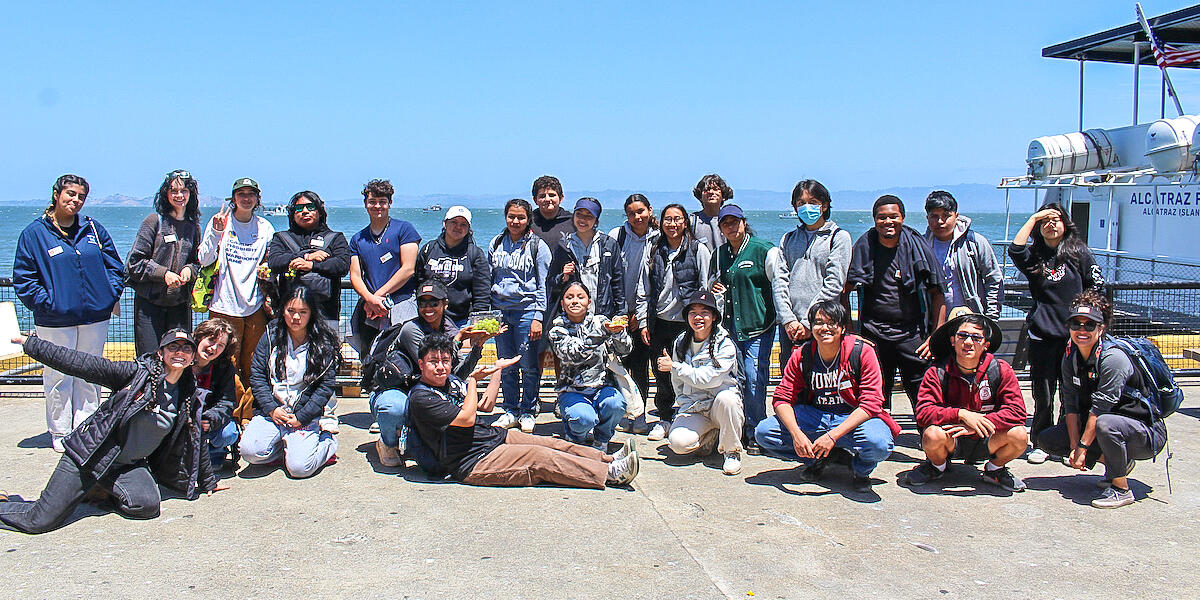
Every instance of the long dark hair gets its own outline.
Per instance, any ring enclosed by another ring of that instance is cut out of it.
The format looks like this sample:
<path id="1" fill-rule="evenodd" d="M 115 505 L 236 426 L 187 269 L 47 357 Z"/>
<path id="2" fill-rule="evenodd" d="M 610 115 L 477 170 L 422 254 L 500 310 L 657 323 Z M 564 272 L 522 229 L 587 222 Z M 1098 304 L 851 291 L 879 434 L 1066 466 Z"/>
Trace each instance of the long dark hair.
<path id="1" fill-rule="evenodd" d="M 650 229 L 659 229 L 659 223 L 653 214 L 651 203 L 645 195 L 638 193 L 633 193 L 625 199 L 623 208 L 627 211 L 631 204 L 639 202 L 645 204 L 646 207 L 651 213 L 649 224 Z"/>
<path id="2" fill-rule="evenodd" d="M 1081 268 L 1084 256 L 1090 252 L 1080 236 L 1077 226 L 1073 222 L 1064 206 L 1057 202 L 1049 202 L 1042 205 L 1039 211 L 1049 209 L 1055 210 L 1064 226 L 1064 234 L 1057 247 L 1054 251 L 1054 257 L 1049 267 L 1053 268 L 1069 263 Z M 1032 231 L 1033 245 L 1033 255 L 1039 256 L 1050 250 L 1042 235 L 1040 225 Z"/>
<path id="3" fill-rule="evenodd" d="M 289 333 L 285 320 L 285 309 L 287 304 L 294 300 L 300 300 L 309 310 L 309 319 L 306 329 L 308 347 L 306 368 L 303 383 L 308 386 L 324 370 L 327 363 L 333 362 L 332 368 L 335 373 L 341 368 L 342 360 L 337 335 L 324 320 L 323 314 L 315 303 L 308 288 L 303 285 L 296 285 L 290 289 L 285 297 L 281 298 L 280 309 L 272 341 L 273 345 L 276 350 L 273 373 L 276 379 L 286 379 L 286 351 Z"/>
<path id="4" fill-rule="evenodd" d="M 694 338 L 694 333 L 688 313 L 691 305 L 684 306 L 684 317 L 686 322 L 686 326 L 683 332 L 677 340 L 673 349 L 673 358 L 678 361 L 682 362 L 686 352 Z M 711 308 L 707 306 L 703 308 L 714 314 L 714 322 L 709 336 L 704 342 L 707 346 L 708 352 L 713 364 L 720 368 L 720 366 L 715 353 L 716 337 L 717 330 L 720 326 L 719 322 L 720 318 L 719 314 Z"/>
<path id="5" fill-rule="evenodd" d="M 156 194 L 154 200 L 154 206 L 157 213 L 163 217 L 171 217 L 173 212 L 168 197 L 171 182 L 178 179 L 182 182 L 189 193 L 189 198 L 185 209 L 184 220 L 198 223 L 200 218 L 198 186 L 196 180 L 187 170 L 176 170 L 167 174 Z"/>
<path id="6" fill-rule="evenodd" d="M 665 218 L 665 213 L 669 210 L 676 209 L 682 213 L 684 217 L 684 227 L 683 238 L 680 245 L 690 247 L 696 238 L 692 229 L 691 222 L 688 211 L 680 203 L 672 203 L 663 208 L 660 214 L 659 223 Z M 645 253 L 644 259 L 647 265 L 647 271 L 653 264 L 653 258 L 656 253 L 667 244 L 665 233 L 660 233 L 653 242 L 650 248 L 650 252 Z"/>

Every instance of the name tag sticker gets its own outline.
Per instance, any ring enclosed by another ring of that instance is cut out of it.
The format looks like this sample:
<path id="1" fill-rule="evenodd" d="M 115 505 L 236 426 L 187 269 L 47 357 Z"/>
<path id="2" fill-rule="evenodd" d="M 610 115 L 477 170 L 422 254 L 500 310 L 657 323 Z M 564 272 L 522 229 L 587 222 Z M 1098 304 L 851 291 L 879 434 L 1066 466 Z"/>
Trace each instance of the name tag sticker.
<path id="1" fill-rule="evenodd" d="M 48 256 L 52 257 L 56 256 L 64 251 L 60 245 L 55 247 L 48 250 Z"/>
<path id="2" fill-rule="evenodd" d="M 1073 376 L 1072 379 L 1072 383 L 1077 386 L 1081 385 L 1081 382 L 1079 377 L 1077 376 Z"/>
<path id="3" fill-rule="evenodd" d="M 317 237 L 310 240 L 310 245 L 316 247 L 323 247 L 324 243 L 323 238 Z"/>
<path id="4" fill-rule="evenodd" d="M 839 390 L 850 389 L 854 383 L 849 380 L 845 380 L 840 383 L 838 387 Z"/>
<path id="5" fill-rule="evenodd" d="M 177 241 L 177 238 L 175 234 L 168 234 L 163 237 L 165 243 L 173 243 Z"/>
<path id="6" fill-rule="evenodd" d="M 388 252 L 381 256 L 379 260 L 380 260 L 381 264 L 387 262 L 393 258 L 393 257 L 392 253 Z"/>

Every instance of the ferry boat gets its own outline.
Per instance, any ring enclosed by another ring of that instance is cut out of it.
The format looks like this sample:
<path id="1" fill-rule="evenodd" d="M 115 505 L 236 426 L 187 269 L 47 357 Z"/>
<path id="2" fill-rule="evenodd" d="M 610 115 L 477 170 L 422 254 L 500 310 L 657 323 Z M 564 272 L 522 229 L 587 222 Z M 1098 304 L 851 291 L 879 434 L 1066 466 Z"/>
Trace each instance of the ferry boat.
<path id="1" fill-rule="evenodd" d="M 287 205 L 277 205 L 264 210 L 265 216 L 287 216 Z"/>
<path id="2" fill-rule="evenodd" d="M 439 212 L 443 210 L 442 206 L 439 204 L 434 204 L 429 206 L 422 209 L 425 212 Z"/>

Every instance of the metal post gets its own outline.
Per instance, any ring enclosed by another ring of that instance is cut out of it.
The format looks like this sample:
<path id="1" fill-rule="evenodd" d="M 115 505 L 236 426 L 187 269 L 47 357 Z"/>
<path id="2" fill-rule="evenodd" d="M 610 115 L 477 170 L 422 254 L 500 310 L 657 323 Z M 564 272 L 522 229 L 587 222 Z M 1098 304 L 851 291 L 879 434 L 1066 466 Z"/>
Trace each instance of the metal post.
<path id="1" fill-rule="evenodd" d="M 1078 131 L 1083 131 L 1084 117 L 1084 67 L 1085 61 L 1081 58 L 1079 61 L 1079 94 L 1078 117 L 1079 126 L 1078 127 Z"/>
<path id="2" fill-rule="evenodd" d="M 1011 217 L 1010 202 L 1010 189 L 1006 188 L 1005 191 L 1005 210 L 1006 214 L 1005 235 L 1004 240 L 1007 242 L 1011 242 L 1010 231 L 1010 221 Z"/>
<path id="3" fill-rule="evenodd" d="M 1112 251 L 1112 232 L 1114 225 L 1112 215 L 1114 192 L 1114 188 L 1110 186 L 1109 189 L 1109 194 L 1107 214 L 1106 245 L 1106 250 L 1110 252 Z"/>
<path id="4" fill-rule="evenodd" d="M 1165 71 L 1163 71 L 1160 80 L 1160 119 L 1164 119 L 1165 117 L 1166 81 L 1167 83 Z"/>
<path id="5" fill-rule="evenodd" d="M 1139 71 L 1141 55 L 1141 44 L 1134 41 L 1133 76 L 1133 125 L 1138 125 L 1139 105 Z"/>

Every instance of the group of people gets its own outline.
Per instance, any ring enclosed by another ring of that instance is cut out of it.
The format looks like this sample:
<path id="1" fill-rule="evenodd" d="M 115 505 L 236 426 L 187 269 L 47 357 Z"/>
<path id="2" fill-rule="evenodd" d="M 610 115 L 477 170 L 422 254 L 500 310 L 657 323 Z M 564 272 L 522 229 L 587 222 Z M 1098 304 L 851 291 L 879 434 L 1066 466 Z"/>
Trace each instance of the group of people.
<path id="1" fill-rule="evenodd" d="M 597 488 L 630 483 L 640 466 L 630 438 L 609 454 L 617 430 L 665 442 L 673 453 L 701 456 L 719 452 L 726 475 L 740 473 L 742 454 L 766 453 L 805 463 L 800 480 L 818 480 L 831 463 L 848 464 L 856 491 L 870 491 L 872 470 L 890 454 L 900 429 L 888 410 L 897 370 L 917 421 L 927 459 L 904 478 L 916 487 L 944 475 L 951 456 L 984 463 L 982 479 L 1013 492 L 1025 487 L 1004 465 L 1024 454 L 1031 463 L 1059 454 L 1083 470 L 1103 460 L 1109 484 L 1096 506 L 1119 506 L 1134 500 L 1125 479 L 1133 461 L 1153 457 L 1166 441 L 1161 422 L 1127 407 L 1121 385 L 1138 375 L 1102 337 L 1111 315 L 1099 269 L 1062 205 L 1048 203 L 1019 230 L 1008 252 L 1028 279 L 1035 307 L 1028 317 L 1034 409 L 1030 428 L 1013 368 L 998 357 L 1002 272 L 991 246 L 947 192 L 935 191 L 924 202 L 928 227 L 923 234 L 905 225 L 905 206 L 897 196 L 882 195 L 872 207 L 874 226 L 856 241 L 831 219 L 831 194 L 815 179 L 798 182 L 790 199 L 800 223 L 775 244 L 756 236 L 727 182 L 710 173 L 693 190 L 701 211 L 670 203 L 656 214 L 644 194 L 626 198 L 622 225 L 602 232 L 600 200 L 581 197 L 568 213 L 560 180 L 543 175 L 532 186 L 533 203 L 515 198 L 504 205 L 505 228 L 482 248 L 475 243 L 469 209 L 450 207 L 437 238 L 424 244 L 412 224 L 389 216 L 394 188 L 385 180 L 370 180 L 362 193 L 369 224 L 350 238 L 329 228 L 322 198 L 308 190 L 290 197 L 286 232 L 257 214 L 262 194 L 253 178 L 237 179 L 227 203 L 201 228 L 196 180 L 186 171 L 172 171 L 165 178 L 124 262 L 103 226 L 80 213 L 89 191 L 84 178 L 66 174 L 54 183 L 50 206 L 20 237 L 12 276 L 18 296 L 33 313 L 37 336 L 17 339 L 44 367 L 47 425 L 53 447 L 65 455 L 38 501 L 0 501 L 0 522 L 26 532 L 56 528 L 88 493 L 109 497 L 117 511 L 140 519 L 158 514 L 157 481 L 190 497 L 222 489 L 215 473 L 228 463 L 281 464 L 292 477 L 309 477 L 337 458 L 336 377 L 342 365 L 340 286 L 346 274 L 358 296 L 348 338 L 360 358 L 382 465 L 399 466 L 408 458 L 430 473 L 477 485 L 555 484 Z M 134 289 L 135 362 L 112 362 L 100 357 L 115 306 L 126 284 Z M 532 435 L 538 414 L 542 364 L 554 364 L 561 439 Z M 207 319 L 191 330 L 196 280 L 208 283 Z M 767 380 L 776 334 L 783 377 L 767 406 Z M 484 344 L 494 337 L 498 361 L 478 366 Z M 853 334 L 848 297 L 857 289 L 859 332 Z M 1050 402 L 1061 383 L 1064 402 L 1056 424 Z M 500 415 L 486 426 L 477 415 L 498 405 Z M 654 373 L 654 421 L 649 420 L 650 374 Z M 99 385 L 115 391 L 100 406 Z"/>

